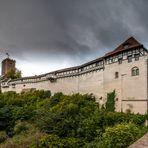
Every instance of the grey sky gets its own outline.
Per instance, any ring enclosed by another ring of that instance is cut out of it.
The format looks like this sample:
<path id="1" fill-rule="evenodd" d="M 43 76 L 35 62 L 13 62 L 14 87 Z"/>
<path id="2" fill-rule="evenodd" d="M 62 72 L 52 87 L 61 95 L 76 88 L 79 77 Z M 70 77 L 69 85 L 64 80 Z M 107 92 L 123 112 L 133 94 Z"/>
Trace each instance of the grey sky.
<path id="1" fill-rule="evenodd" d="M 16 59 L 18 68 L 21 70 L 24 75 L 30 75 L 39 74 L 61 68 L 77 65 L 96 58 L 113 49 L 127 38 L 133 36 L 147 47 L 148 45 L 148 0 L 0 0 L 0 43 L 1 53 L 0 57 L 1 59 L 5 57 L 4 52 L 9 52 L 11 56 Z"/>

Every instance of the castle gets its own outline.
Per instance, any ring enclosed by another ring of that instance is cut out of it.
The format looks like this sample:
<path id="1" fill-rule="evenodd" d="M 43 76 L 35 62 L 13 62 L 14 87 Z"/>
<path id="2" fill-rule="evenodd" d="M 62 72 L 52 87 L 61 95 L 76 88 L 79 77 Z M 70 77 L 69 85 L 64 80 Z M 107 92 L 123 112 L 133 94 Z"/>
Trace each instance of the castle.
<path id="1" fill-rule="evenodd" d="M 132 37 L 123 42 L 122 44 L 112 51 L 99 58 L 79 66 L 63 69 L 55 71 L 41 75 L 29 77 L 25 77 L 18 79 L 11 80 L 3 79 L 1 81 L 1 88 L 2 92 L 11 91 L 15 91 L 19 93 L 26 90 L 33 89 L 40 89 L 49 90 L 53 93 L 60 92 L 67 94 L 79 93 L 83 94 L 88 93 L 93 93 L 100 104 L 105 103 L 107 93 L 111 92 L 115 90 L 117 95 L 115 100 L 116 102 L 116 111 L 121 111 L 126 112 L 131 111 L 131 112 L 143 114 L 148 113 L 148 52 L 146 48 L 134 38 Z"/>
<path id="2" fill-rule="evenodd" d="M 11 59 L 9 57 L 5 59 L 2 61 L 2 69 L 1 73 L 2 75 L 6 75 L 10 70 L 15 69 L 15 62 L 16 64 L 15 60 Z"/>

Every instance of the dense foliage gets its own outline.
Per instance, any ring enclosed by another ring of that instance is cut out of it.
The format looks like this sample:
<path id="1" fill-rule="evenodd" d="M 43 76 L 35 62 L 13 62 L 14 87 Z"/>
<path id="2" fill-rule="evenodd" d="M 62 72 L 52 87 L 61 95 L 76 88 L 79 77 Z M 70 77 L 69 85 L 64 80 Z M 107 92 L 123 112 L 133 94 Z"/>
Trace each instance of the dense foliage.
<path id="1" fill-rule="evenodd" d="M 109 111 L 114 112 L 115 110 L 115 99 L 116 95 L 115 90 L 114 91 L 107 94 L 106 108 L 106 111 Z"/>
<path id="2" fill-rule="evenodd" d="M 11 79 L 15 79 L 23 77 L 22 76 L 22 75 L 21 71 L 15 68 L 16 69 L 11 69 L 7 72 L 6 77 Z"/>
<path id="3" fill-rule="evenodd" d="M 13 92 L 0 93 L 0 147 L 33 147 L 45 148 L 43 147 L 50 147 L 73 148 L 78 147 L 95 148 L 99 147 L 104 148 L 124 148 L 135 141 L 144 134 L 147 130 L 144 125 L 147 115 L 139 115 L 120 113 L 114 112 L 114 107 L 108 108 L 109 104 L 106 104 L 106 108 L 101 109 L 98 103 L 95 102 L 95 97 L 92 95 L 88 95 L 74 94 L 70 96 L 57 93 L 52 96 L 51 95 L 50 91 L 42 91 L 44 90 L 36 91 L 31 91 L 27 92 L 23 92 L 20 94 Z M 113 104 L 113 100 L 115 92 L 108 94 L 108 103 Z M 112 99 L 110 102 L 109 98 Z"/>

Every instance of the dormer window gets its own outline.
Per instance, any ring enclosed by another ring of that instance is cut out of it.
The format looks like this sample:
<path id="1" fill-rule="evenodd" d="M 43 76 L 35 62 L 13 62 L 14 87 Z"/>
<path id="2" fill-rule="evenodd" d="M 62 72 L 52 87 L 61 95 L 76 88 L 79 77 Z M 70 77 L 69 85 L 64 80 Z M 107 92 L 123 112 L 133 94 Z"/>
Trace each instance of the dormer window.
<path id="1" fill-rule="evenodd" d="M 127 44 L 123 44 L 124 49 L 130 48 L 129 47 L 129 43 L 125 43 Z"/>

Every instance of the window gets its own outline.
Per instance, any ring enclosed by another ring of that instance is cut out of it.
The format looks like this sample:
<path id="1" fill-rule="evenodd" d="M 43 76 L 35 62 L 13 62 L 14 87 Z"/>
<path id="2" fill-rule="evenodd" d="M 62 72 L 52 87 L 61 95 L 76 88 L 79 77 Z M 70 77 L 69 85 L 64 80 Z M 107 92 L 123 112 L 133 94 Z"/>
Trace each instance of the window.
<path id="1" fill-rule="evenodd" d="M 12 88 L 15 88 L 15 84 L 12 84 Z"/>
<path id="2" fill-rule="evenodd" d="M 131 71 L 131 75 L 134 76 L 140 75 L 139 74 L 139 68 L 137 67 L 133 67 Z"/>
<path id="3" fill-rule="evenodd" d="M 122 59 L 122 56 L 124 55 L 120 54 L 118 56 L 119 59 Z"/>
<path id="4" fill-rule="evenodd" d="M 139 59 L 139 54 L 135 54 L 135 61 L 138 61 Z"/>
<path id="5" fill-rule="evenodd" d="M 139 53 L 139 49 L 136 49 L 136 53 L 138 54 Z"/>
<path id="6" fill-rule="evenodd" d="M 128 56 L 128 63 L 132 62 L 132 56 Z"/>
<path id="7" fill-rule="evenodd" d="M 122 58 L 118 59 L 118 63 L 121 64 L 122 64 L 122 59 L 120 59 Z"/>
<path id="8" fill-rule="evenodd" d="M 132 51 L 128 51 L 128 56 L 132 55 Z"/>
<path id="9" fill-rule="evenodd" d="M 118 98 L 116 98 L 116 101 L 118 101 Z"/>
<path id="10" fill-rule="evenodd" d="M 127 54 L 127 52 L 123 52 L 123 56 L 126 56 Z"/>
<path id="11" fill-rule="evenodd" d="M 102 100 L 102 96 L 98 99 Z"/>
<path id="12" fill-rule="evenodd" d="M 129 43 L 125 43 L 127 44 L 123 44 L 124 49 L 127 49 L 129 47 Z"/>
<path id="13" fill-rule="evenodd" d="M 115 78 L 116 80 L 119 76 L 119 73 L 117 72 L 115 72 Z"/>

